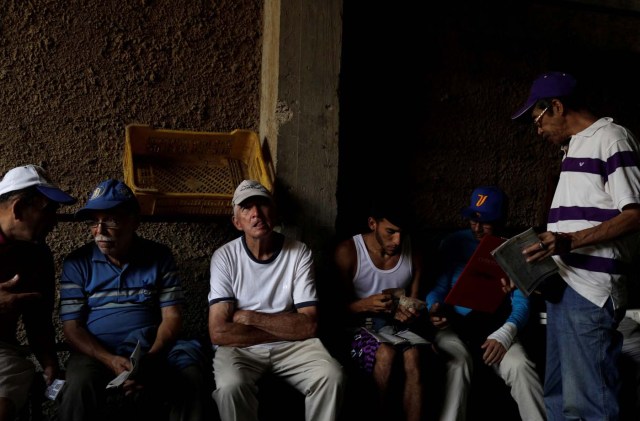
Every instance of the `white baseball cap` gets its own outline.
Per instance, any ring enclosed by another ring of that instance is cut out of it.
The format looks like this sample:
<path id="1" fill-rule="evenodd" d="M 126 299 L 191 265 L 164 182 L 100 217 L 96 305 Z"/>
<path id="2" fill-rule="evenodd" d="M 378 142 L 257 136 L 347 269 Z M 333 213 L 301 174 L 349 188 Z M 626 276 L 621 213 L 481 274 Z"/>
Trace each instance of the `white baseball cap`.
<path id="1" fill-rule="evenodd" d="M 77 200 L 60 189 L 51 182 L 47 173 L 42 167 L 34 165 L 24 165 L 9 170 L 4 176 L 0 182 L 0 195 L 34 186 L 36 186 L 38 191 L 51 200 L 63 204 L 73 204 Z"/>
<path id="2" fill-rule="evenodd" d="M 232 206 L 238 205 L 247 199 L 251 197 L 258 196 L 264 197 L 272 200 L 272 196 L 270 192 L 261 184 L 257 181 L 253 180 L 244 180 L 239 184 L 234 193 L 232 201 Z"/>

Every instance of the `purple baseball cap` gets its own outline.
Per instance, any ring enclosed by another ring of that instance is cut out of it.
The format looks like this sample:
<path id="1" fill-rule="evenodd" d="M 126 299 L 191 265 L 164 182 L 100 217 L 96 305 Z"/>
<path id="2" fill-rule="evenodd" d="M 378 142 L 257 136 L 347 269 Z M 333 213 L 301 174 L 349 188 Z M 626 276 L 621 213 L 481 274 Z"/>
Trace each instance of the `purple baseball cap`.
<path id="1" fill-rule="evenodd" d="M 481 186 L 474 190 L 470 198 L 470 205 L 461 210 L 461 214 L 465 218 L 480 222 L 491 222 L 501 220 L 506 216 L 505 213 L 506 195 L 501 189 L 495 186 Z"/>
<path id="2" fill-rule="evenodd" d="M 533 82 L 529 96 L 523 106 L 512 115 L 511 119 L 517 119 L 530 109 L 538 100 L 549 98 L 558 98 L 567 96 L 573 93 L 577 83 L 576 79 L 571 75 L 565 72 L 549 72 L 541 75 Z"/>

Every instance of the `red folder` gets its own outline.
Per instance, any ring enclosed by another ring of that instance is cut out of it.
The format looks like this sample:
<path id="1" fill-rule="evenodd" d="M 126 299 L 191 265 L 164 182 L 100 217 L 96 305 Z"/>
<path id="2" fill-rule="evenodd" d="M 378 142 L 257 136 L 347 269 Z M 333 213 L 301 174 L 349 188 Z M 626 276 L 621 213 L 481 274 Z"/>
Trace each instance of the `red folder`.
<path id="1" fill-rule="evenodd" d="M 445 299 L 445 303 L 465 307 L 484 312 L 492 313 L 496 311 L 504 299 L 506 294 L 502 289 L 501 278 L 509 279 L 490 253 L 507 239 L 490 235 L 485 235 L 466 265 L 463 271 Z"/>

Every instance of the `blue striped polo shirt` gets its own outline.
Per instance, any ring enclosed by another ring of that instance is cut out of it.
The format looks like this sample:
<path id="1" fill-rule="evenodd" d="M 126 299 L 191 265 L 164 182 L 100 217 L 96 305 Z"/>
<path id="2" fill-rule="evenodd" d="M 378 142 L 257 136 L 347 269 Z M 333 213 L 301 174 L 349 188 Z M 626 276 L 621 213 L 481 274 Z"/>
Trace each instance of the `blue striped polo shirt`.
<path id="1" fill-rule="evenodd" d="M 169 248 L 159 243 L 135 236 L 132 246 L 132 252 L 129 262 L 120 268 L 110 262 L 93 242 L 85 245 L 74 251 L 64 260 L 61 279 L 60 298 L 60 320 L 64 322 L 70 320 L 85 320 L 87 329 L 106 347 L 113 351 L 133 331 L 159 325 L 162 307 L 183 303 L 183 293 L 174 258 Z"/>

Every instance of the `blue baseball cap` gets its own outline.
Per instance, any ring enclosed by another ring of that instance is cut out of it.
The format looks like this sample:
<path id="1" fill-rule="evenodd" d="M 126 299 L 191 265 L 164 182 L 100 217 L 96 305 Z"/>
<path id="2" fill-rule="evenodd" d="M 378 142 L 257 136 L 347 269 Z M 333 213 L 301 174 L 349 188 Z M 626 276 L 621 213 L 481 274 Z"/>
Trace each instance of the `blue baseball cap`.
<path id="1" fill-rule="evenodd" d="M 541 75 L 533 82 L 529 96 L 523 106 L 512 115 L 511 119 L 517 119 L 530 109 L 538 101 L 542 99 L 553 98 L 559 98 L 571 95 L 574 91 L 577 85 L 576 79 L 571 75 L 565 72 L 549 72 Z"/>
<path id="2" fill-rule="evenodd" d="M 110 210 L 126 204 L 131 206 L 135 209 L 139 209 L 139 205 L 132 191 L 124 182 L 113 179 L 108 179 L 100 183 L 92 192 L 84 208 L 81 209 L 74 214 L 77 219 L 87 219 L 93 211 L 101 211 Z"/>
<path id="3" fill-rule="evenodd" d="M 505 217 L 506 203 L 506 195 L 501 189 L 495 186 L 483 186 L 475 189 L 472 194 L 470 200 L 470 206 L 462 209 L 461 214 L 465 218 L 480 222 L 491 222 L 500 220 Z"/>

